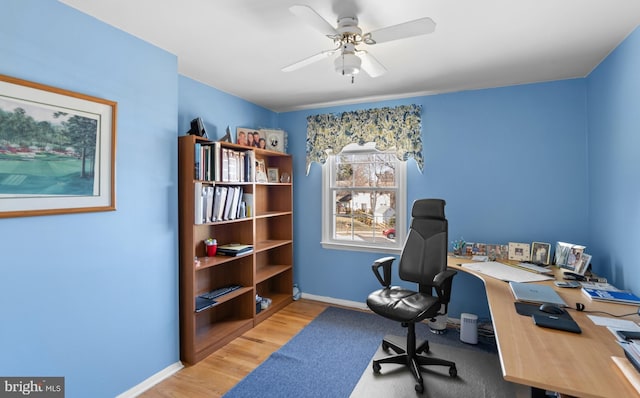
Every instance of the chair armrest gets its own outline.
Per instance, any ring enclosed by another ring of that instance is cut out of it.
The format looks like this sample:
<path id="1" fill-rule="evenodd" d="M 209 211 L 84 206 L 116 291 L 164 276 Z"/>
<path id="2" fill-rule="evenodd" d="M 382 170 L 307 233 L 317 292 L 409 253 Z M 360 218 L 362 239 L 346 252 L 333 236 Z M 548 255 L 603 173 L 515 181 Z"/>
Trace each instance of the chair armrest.
<path id="1" fill-rule="evenodd" d="M 380 283 L 384 287 L 389 287 L 391 283 L 391 274 L 392 264 L 395 259 L 394 257 L 385 257 L 379 259 L 374 262 L 372 266 L 372 270 L 374 274 Z M 380 273 L 380 268 L 382 267 L 383 274 Z"/>
<path id="2" fill-rule="evenodd" d="M 447 312 L 446 307 L 450 300 L 451 291 L 452 285 L 452 281 L 453 277 L 457 274 L 457 271 L 449 269 L 446 269 L 435 276 L 433 281 L 435 290 L 441 303 L 445 305 L 445 313 Z"/>
<path id="3" fill-rule="evenodd" d="M 439 287 L 448 280 L 452 278 L 456 273 L 457 275 L 457 271 L 448 269 L 446 269 L 446 270 L 439 273 L 435 276 L 433 281 L 435 286 Z"/>

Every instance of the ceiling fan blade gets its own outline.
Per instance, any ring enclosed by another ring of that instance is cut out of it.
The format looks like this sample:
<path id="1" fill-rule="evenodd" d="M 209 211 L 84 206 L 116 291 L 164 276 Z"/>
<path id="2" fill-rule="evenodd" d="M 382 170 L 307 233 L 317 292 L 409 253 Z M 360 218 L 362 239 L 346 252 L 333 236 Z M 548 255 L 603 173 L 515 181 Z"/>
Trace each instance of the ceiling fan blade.
<path id="1" fill-rule="evenodd" d="M 282 72 L 288 72 L 296 70 L 321 60 L 327 58 L 336 53 L 340 49 L 331 49 L 333 50 L 328 50 L 321 52 L 309 57 L 282 68 Z"/>
<path id="2" fill-rule="evenodd" d="M 367 73 L 370 77 L 374 78 L 382 75 L 387 72 L 387 69 L 372 55 L 365 51 L 356 51 L 356 53 L 361 59 L 361 69 Z"/>
<path id="3" fill-rule="evenodd" d="M 289 9 L 293 14 L 303 19 L 310 25 L 324 35 L 332 37 L 338 34 L 335 28 L 314 10 L 310 7 L 305 5 L 292 5 Z"/>
<path id="4" fill-rule="evenodd" d="M 436 23 L 430 18 L 427 17 L 419 19 L 383 28 L 369 33 L 365 35 L 365 43 L 369 44 L 373 44 L 386 42 L 410 37 L 427 34 L 431 33 L 435 31 Z"/>

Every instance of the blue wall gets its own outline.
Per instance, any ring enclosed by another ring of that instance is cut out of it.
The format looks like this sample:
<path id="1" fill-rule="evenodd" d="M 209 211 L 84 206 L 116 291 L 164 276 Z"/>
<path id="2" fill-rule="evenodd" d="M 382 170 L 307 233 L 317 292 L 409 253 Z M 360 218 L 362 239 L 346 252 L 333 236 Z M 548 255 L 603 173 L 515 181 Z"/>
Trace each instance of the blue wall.
<path id="1" fill-rule="evenodd" d="M 368 267 L 378 254 L 323 250 L 320 245 L 321 168 L 316 163 L 305 176 L 306 115 L 412 103 L 423 105 L 423 136 L 426 164 L 422 175 L 411 160 L 408 169 L 409 201 L 422 197 L 445 197 L 451 237 L 490 243 L 566 240 L 587 245 L 597 271 L 621 286 L 640 291 L 634 248 L 640 234 L 638 172 L 638 117 L 640 50 L 640 33 L 636 31 L 595 70 L 589 78 L 277 114 L 177 74 L 177 57 L 55 1 L 5 0 L 0 18 L 0 73 L 112 100 L 118 101 L 117 150 L 117 212 L 0 219 L 0 353 L 0 376 L 66 376 L 67 397 L 112 397 L 130 388 L 179 360 L 177 297 L 177 180 L 176 137 L 188 130 L 190 119 L 201 116 L 211 139 L 221 138 L 226 127 L 281 127 L 289 132 L 289 152 L 294 155 L 295 209 L 295 278 L 305 293 L 361 302 L 377 284 Z M 453 317 L 464 311 L 489 316 L 482 284 L 471 276 L 457 276 L 450 313 Z"/>
<path id="2" fill-rule="evenodd" d="M 450 239 L 464 238 L 468 241 L 495 243 L 544 241 L 553 242 L 559 240 L 587 243 L 587 199 L 586 84 L 584 79 L 412 98 L 400 101 L 391 101 L 280 114 L 280 125 L 288 132 L 290 152 L 295 156 L 294 220 L 296 279 L 303 292 L 361 302 L 378 285 L 370 270 L 371 262 L 382 254 L 325 250 L 320 246 L 321 166 L 312 164 L 308 177 L 305 172 L 306 117 L 310 114 L 340 112 L 356 109 L 415 103 L 423 106 L 423 138 L 425 162 L 424 173 L 420 174 L 412 159 L 408 167 L 408 202 L 424 197 L 440 197 L 447 201 L 446 213 L 449 221 Z M 460 274 L 456 279 L 449 315 L 458 317 L 460 312 L 473 312 L 485 317 L 489 316 L 482 284 L 474 278 Z"/>
<path id="3" fill-rule="evenodd" d="M 0 376 L 65 376 L 67 397 L 114 397 L 178 360 L 177 255 L 177 203 L 176 142 L 178 76 L 176 57 L 55 1 L 4 0 L 0 14 L 0 73 L 118 102 L 116 169 L 117 212 L 110 212 L 0 219 L 0 315 Z"/>
<path id="4" fill-rule="evenodd" d="M 179 103 L 178 116 L 179 135 L 183 135 L 190 129 L 190 121 L 197 117 L 201 117 L 205 126 L 205 130 L 209 139 L 216 140 L 222 138 L 225 134 L 228 125 L 234 142 L 236 127 L 261 128 L 277 128 L 277 114 L 271 111 L 198 82 L 192 79 L 179 75 L 179 82 L 178 99 Z"/>
<path id="5" fill-rule="evenodd" d="M 590 211 L 589 240 L 594 248 L 593 266 L 597 272 L 610 278 L 619 287 L 633 290 L 636 294 L 640 293 L 640 284 L 638 256 L 634 249 L 640 242 L 640 170 L 640 66 L 640 29 L 636 29 L 588 78 L 589 171 L 590 175 L 589 204 Z"/>

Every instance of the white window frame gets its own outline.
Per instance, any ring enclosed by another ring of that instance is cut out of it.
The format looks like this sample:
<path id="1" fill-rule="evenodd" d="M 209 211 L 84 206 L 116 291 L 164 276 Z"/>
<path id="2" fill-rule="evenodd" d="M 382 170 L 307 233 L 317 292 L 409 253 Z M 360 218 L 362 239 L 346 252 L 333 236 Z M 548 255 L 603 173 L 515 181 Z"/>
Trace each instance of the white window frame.
<path id="1" fill-rule="evenodd" d="M 397 184 L 396 191 L 396 206 L 395 210 L 396 214 L 396 233 L 395 242 L 390 241 L 384 245 L 378 245 L 368 242 L 358 242 L 333 239 L 334 225 L 333 208 L 332 187 L 331 189 L 332 170 L 335 166 L 335 154 L 328 154 L 328 158 L 322 168 L 322 238 L 321 245 L 326 249 L 387 253 L 392 254 L 400 254 L 405 240 L 407 229 L 406 165 L 406 161 L 398 160 L 395 172 L 395 180 Z M 350 152 L 368 152 L 375 151 L 375 143 L 368 143 L 364 145 L 351 144 L 346 146 L 341 153 Z"/>

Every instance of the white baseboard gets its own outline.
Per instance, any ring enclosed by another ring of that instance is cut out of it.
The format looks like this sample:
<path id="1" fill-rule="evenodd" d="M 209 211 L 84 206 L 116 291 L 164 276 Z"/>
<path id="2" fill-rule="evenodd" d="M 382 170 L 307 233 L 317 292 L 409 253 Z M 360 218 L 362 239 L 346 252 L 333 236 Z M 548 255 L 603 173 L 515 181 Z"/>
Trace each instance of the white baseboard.
<path id="1" fill-rule="evenodd" d="M 117 396 L 116 398 L 132 398 L 136 397 L 160 382 L 167 378 L 171 376 L 183 368 L 184 366 L 181 362 L 177 362 L 172 364 L 148 378 L 139 384 L 124 392 Z"/>
<path id="2" fill-rule="evenodd" d="M 330 297 L 322 296 L 315 295 L 302 292 L 302 298 L 336 305 L 364 310 L 369 310 L 365 302 L 357 302 L 353 301 L 334 298 Z"/>

